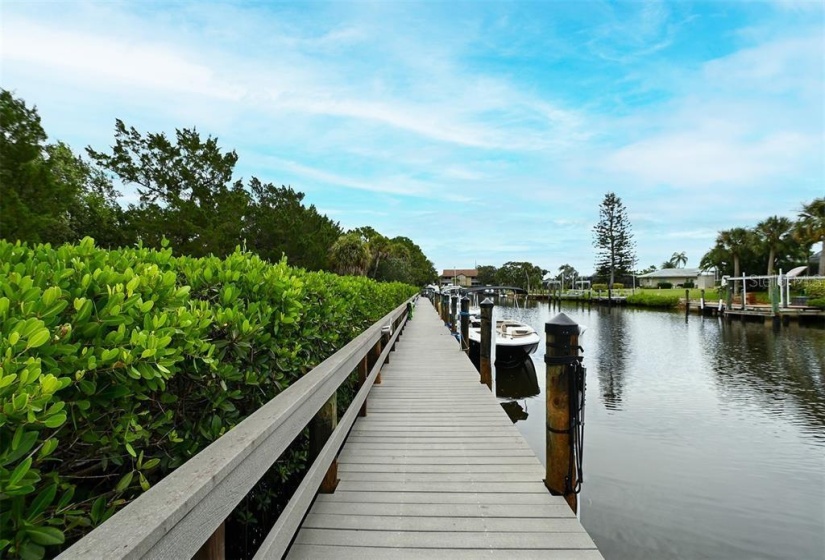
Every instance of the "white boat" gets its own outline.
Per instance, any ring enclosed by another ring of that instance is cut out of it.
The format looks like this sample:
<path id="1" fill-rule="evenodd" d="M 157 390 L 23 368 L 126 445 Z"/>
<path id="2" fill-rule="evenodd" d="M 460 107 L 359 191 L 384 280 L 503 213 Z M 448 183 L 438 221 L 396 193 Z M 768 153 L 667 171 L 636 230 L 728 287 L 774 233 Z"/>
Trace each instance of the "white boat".
<path id="1" fill-rule="evenodd" d="M 528 356 L 536 351 L 541 340 L 539 334 L 530 326 L 525 323 L 511 319 L 496 320 L 493 334 L 495 345 L 496 363 L 519 363 Z M 470 348 L 470 358 L 477 363 L 480 357 L 481 331 L 481 323 L 480 314 L 471 312 L 469 331 L 468 335 Z"/>

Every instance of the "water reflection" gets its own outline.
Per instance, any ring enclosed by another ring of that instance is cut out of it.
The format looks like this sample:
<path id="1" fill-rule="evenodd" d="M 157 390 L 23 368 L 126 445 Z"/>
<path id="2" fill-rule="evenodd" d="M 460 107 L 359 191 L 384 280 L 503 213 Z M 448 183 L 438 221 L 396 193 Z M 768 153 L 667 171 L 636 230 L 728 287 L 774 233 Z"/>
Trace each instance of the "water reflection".
<path id="1" fill-rule="evenodd" d="M 596 333 L 600 346 L 600 351 L 597 356 L 597 367 L 601 398 L 606 408 L 613 410 L 621 410 L 627 364 L 633 342 L 632 332 L 628 327 L 625 313 L 617 308 L 598 307 L 599 320 L 596 325 Z"/>
<path id="2" fill-rule="evenodd" d="M 776 332 L 760 324 L 720 321 L 719 335 L 705 347 L 710 364 L 723 390 L 728 398 L 760 405 L 761 409 L 774 414 L 787 415 L 789 405 L 794 408 L 801 417 L 803 429 L 816 439 L 825 440 L 825 381 L 825 336 L 816 336 L 812 333 L 800 336 L 799 327 L 784 328 Z"/>
<path id="3" fill-rule="evenodd" d="M 514 423 L 521 420 L 525 420 L 528 416 L 526 400 L 523 406 L 518 400 L 538 396 L 540 392 L 535 366 L 532 359 L 528 356 L 521 363 L 504 367 L 497 364 L 495 370 L 495 394 L 500 399 L 509 399 L 501 404 L 505 411 Z"/>
<path id="4" fill-rule="evenodd" d="M 776 332 L 762 324 L 733 322 L 681 313 L 579 306 L 569 303 L 493 310 L 526 322 L 543 333 L 543 325 L 561 311 L 589 330 L 581 340 L 588 380 L 584 466 L 587 478 L 579 501 L 582 522 L 606 558 L 617 560 L 644 558 L 716 558 L 727 560 L 746 558 L 821 558 L 825 545 L 825 345 L 825 329 L 791 326 Z M 546 428 L 543 394 L 508 403 L 519 420 L 516 425 L 541 460 L 545 455 Z M 539 387 L 544 391 L 543 344 L 534 356 Z"/>

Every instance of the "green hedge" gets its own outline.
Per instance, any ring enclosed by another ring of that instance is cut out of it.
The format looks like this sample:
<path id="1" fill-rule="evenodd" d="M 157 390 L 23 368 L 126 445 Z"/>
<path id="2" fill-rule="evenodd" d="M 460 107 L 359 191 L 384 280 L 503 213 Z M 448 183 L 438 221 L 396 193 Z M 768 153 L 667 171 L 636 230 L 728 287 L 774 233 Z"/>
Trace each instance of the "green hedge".
<path id="1" fill-rule="evenodd" d="M 415 292 L 414 287 L 290 268 L 284 261 L 273 265 L 240 250 L 224 259 L 175 257 L 170 250 L 128 249 L 105 251 L 86 238 L 79 245 L 31 246 L 0 241 L 0 495 L 0 557 L 37 558 L 55 553 L 90 530 L 228 430 Z M 294 460 L 287 469 L 300 468 Z"/>
<path id="2" fill-rule="evenodd" d="M 820 299 L 825 297 L 825 281 L 819 280 L 812 280 L 804 282 L 804 289 L 805 293 L 808 297 Z"/>
<path id="3" fill-rule="evenodd" d="M 680 298 L 679 295 L 671 293 L 661 293 L 657 291 L 652 291 L 647 290 L 643 291 L 638 291 L 634 294 L 627 297 L 627 303 L 633 305 L 668 308 L 677 306 Z"/>

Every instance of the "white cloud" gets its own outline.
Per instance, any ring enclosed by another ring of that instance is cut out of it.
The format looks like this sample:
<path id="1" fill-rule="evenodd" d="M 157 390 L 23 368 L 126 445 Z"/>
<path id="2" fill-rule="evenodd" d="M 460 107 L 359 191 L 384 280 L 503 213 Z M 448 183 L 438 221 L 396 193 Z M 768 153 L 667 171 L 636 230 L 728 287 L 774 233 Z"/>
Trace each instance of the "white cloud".
<path id="1" fill-rule="evenodd" d="M 190 93 L 223 99 L 238 100 L 244 95 L 244 89 L 220 80 L 210 67 L 183 56 L 175 47 L 150 43 L 77 33 L 18 19 L 11 23 L 6 23 L 3 28 L 2 55 L 5 64 L 16 63 L 40 67 L 45 71 L 59 74 L 61 78 L 94 86 L 134 87 L 180 93 Z"/>

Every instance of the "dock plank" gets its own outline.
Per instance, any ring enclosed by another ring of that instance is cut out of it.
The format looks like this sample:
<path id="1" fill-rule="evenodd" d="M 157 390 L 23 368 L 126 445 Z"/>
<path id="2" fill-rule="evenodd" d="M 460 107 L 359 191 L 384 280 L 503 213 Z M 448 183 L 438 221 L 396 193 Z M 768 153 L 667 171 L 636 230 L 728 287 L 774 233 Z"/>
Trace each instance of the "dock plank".
<path id="1" fill-rule="evenodd" d="M 365 560 L 373 558 L 496 558 L 507 557 L 582 560 L 603 559 L 595 545 L 563 498 L 550 495 L 543 484 L 544 468 L 488 388 L 479 382 L 479 375 L 441 323 L 430 303 L 422 299 L 382 373 L 382 384 L 371 387 L 367 416 L 357 420 L 338 456 L 339 483 L 334 494 L 318 494 L 288 553 L 287 558 L 328 558 Z"/>

